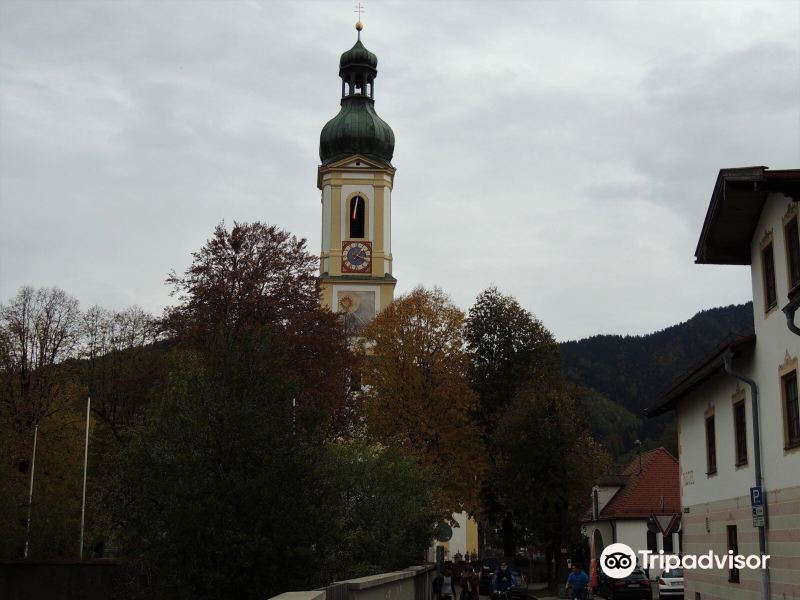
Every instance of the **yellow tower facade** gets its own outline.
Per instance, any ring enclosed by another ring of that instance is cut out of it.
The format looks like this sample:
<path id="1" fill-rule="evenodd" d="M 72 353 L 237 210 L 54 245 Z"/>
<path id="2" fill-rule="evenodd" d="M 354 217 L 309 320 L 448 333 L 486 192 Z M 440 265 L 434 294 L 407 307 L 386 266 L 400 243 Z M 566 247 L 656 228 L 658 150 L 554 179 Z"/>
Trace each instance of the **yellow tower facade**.
<path id="1" fill-rule="evenodd" d="M 320 160 L 317 183 L 321 193 L 322 222 L 320 268 L 321 303 L 335 312 L 343 313 L 352 332 L 356 333 L 393 300 L 396 281 L 392 274 L 391 231 L 392 197 L 395 169 L 391 163 L 394 149 L 394 135 L 391 129 L 376 113 L 374 107 L 375 81 L 377 74 L 377 57 L 362 45 L 359 28 L 359 36 L 355 45 L 340 57 L 339 75 L 342 80 L 341 112 L 324 126 L 320 138 Z"/>

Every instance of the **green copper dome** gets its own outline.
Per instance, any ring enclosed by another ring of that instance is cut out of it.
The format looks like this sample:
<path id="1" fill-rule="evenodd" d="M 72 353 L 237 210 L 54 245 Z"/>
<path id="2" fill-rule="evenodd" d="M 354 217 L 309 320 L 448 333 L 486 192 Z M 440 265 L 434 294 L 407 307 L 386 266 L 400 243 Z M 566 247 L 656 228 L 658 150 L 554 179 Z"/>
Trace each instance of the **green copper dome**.
<path id="1" fill-rule="evenodd" d="M 320 135 L 320 158 L 324 165 L 357 154 L 391 164 L 395 142 L 393 132 L 389 125 L 378 116 L 374 109 L 374 100 L 367 97 L 352 97 L 343 99 L 340 113 L 325 125 Z"/>
<path id="2" fill-rule="evenodd" d="M 342 54 L 340 60 L 340 70 L 352 65 L 366 65 L 376 70 L 378 62 L 376 55 L 368 51 L 359 38 L 354 46 L 349 50 Z"/>
<path id="3" fill-rule="evenodd" d="M 359 38 L 353 47 L 341 55 L 339 75 L 342 80 L 342 96 L 340 112 L 323 127 L 320 137 L 320 157 L 323 166 L 356 154 L 390 165 L 394 149 L 394 135 L 391 127 L 376 114 L 374 107 L 374 81 L 377 76 L 377 57 L 362 45 L 359 32 Z"/>

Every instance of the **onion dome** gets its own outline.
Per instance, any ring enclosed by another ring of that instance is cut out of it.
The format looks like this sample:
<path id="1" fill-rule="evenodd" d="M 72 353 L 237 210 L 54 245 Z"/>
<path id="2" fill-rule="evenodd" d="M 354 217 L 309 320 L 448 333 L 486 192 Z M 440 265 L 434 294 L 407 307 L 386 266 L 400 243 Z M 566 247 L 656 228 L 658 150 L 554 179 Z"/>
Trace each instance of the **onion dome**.
<path id="1" fill-rule="evenodd" d="M 359 38 L 354 46 L 349 50 L 342 54 L 340 60 L 340 75 L 342 70 L 352 66 L 366 66 L 377 71 L 377 59 L 376 55 L 368 50 L 363 44 Z"/>
<path id="2" fill-rule="evenodd" d="M 364 46 L 360 39 L 360 32 L 363 27 L 360 21 L 355 27 L 359 32 L 358 40 L 352 48 L 341 55 L 339 67 L 339 75 L 342 80 L 342 95 L 340 112 L 323 127 L 320 137 L 320 158 L 323 165 L 340 160 L 352 155 L 359 154 L 390 166 L 394 148 L 394 135 L 391 127 L 376 114 L 374 107 L 374 81 L 377 76 L 377 57 Z"/>

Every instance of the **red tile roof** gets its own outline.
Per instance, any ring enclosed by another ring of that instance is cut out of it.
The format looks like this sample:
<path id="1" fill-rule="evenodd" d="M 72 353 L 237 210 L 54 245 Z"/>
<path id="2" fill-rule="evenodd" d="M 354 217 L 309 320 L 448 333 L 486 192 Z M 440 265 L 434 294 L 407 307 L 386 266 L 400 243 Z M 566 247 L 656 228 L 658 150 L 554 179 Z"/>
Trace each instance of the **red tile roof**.
<path id="1" fill-rule="evenodd" d="M 628 481 L 613 497 L 600 512 L 600 519 L 625 518 L 648 518 L 654 514 L 681 514 L 679 462 L 665 448 L 661 447 L 641 454 L 641 473 L 639 456 L 635 457 L 624 469 L 621 474 L 629 477 Z"/>

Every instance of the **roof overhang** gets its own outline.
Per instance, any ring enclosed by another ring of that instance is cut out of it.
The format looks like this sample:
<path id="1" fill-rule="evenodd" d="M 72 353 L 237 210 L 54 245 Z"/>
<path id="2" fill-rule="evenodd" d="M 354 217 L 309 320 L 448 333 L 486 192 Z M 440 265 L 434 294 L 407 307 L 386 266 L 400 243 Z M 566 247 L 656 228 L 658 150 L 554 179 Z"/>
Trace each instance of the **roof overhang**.
<path id="1" fill-rule="evenodd" d="M 751 242 L 767 196 L 772 193 L 781 193 L 797 201 L 800 197 L 800 169 L 770 171 L 764 166 L 722 169 L 718 175 L 695 254 L 695 262 L 701 264 L 719 264 L 748 265 L 751 261 Z"/>
<path id="2" fill-rule="evenodd" d="M 595 523 L 617 521 L 625 521 L 638 520 L 647 521 L 655 514 L 651 512 L 632 512 L 630 513 L 617 513 L 605 515 L 601 515 L 596 519 L 585 516 L 581 518 L 581 523 Z M 674 515 L 679 513 L 659 513 L 658 516 Z"/>
<path id="3" fill-rule="evenodd" d="M 727 353 L 732 353 L 736 356 L 749 352 L 755 347 L 756 339 L 755 333 L 744 337 L 729 338 L 722 343 L 711 353 L 685 372 L 668 387 L 659 397 L 652 406 L 645 410 L 645 414 L 649 419 L 674 409 L 679 400 L 714 376 L 724 368 L 723 358 Z"/>

